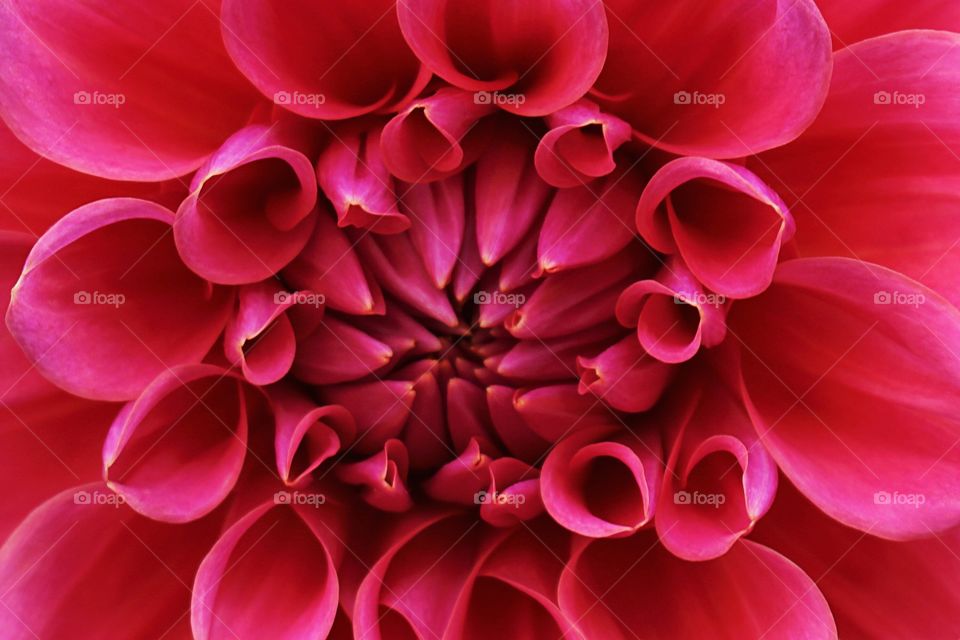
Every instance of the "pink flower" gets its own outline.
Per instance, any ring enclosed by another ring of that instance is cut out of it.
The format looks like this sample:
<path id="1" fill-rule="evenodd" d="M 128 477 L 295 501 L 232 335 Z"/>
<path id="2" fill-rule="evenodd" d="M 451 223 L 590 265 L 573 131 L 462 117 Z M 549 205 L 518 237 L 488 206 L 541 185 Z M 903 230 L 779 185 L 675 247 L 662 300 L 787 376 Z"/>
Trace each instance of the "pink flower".
<path id="1" fill-rule="evenodd" d="M 649 0 L 268 2 L 11 0 L 0 5 L 4 65 L 0 70 L 0 273 L 6 322 L 0 338 L 0 635 L 4 638 L 393 639 L 568 638 L 956 638 L 960 633 L 960 404 L 960 239 L 955 234 L 960 186 L 960 10 L 936 1 L 749 0 L 653 2 Z"/>

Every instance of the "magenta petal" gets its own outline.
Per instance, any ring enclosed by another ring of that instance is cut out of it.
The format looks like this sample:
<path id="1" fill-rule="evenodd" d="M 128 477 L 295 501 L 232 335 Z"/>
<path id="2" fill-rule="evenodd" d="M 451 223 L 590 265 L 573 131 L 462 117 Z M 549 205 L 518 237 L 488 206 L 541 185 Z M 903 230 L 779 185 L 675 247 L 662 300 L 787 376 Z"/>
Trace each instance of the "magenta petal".
<path id="1" fill-rule="evenodd" d="M 0 549 L 0 590 L 4 595 L 0 615 L 0 629 L 7 640 L 24 640 L 41 638 L 144 638 L 166 633 L 168 637 L 184 638 L 189 636 L 190 581 L 207 549 L 215 542 L 222 520 L 214 516 L 197 522 L 173 526 L 144 518 L 119 502 L 119 497 L 100 483 L 79 485 L 50 498 L 28 516 Z"/>
<path id="2" fill-rule="evenodd" d="M 219 18 L 211 7 L 186 0 L 166 2 L 145 13 L 140 3 L 99 1 L 82 4 L 60 0 L 6 3 L 0 11 L 6 64 L 0 75 L 0 114 L 16 135 L 35 152 L 79 171 L 119 180 L 163 180 L 192 172 L 232 132 L 245 124 L 257 100 L 256 93 L 230 63 L 219 35 Z"/>
<path id="3" fill-rule="evenodd" d="M 401 433 L 410 413 L 412 404 L 416 395 L 411 382 L 389 380 L 385 381 L 378 380 L 371 382 L 362 382 L 320 387 L 319 394 L 327 403 L 342 405 L 350 411 L 356 421 L 358 441 L 355 448 L 356 452 L 370 455 L 381 449 L 388 440 L 396 437 Z"/>
<path id="4" fill-rule="evenodd" d="M 830 28 L 835 50 L 840 50 L 866 39 L 901 31 L 925 29 L 960 32 L 960 5 L 940 0 L 919 0 L 909 4 L 894 0 L 864 0 L 852 3 L 841 0 L 817 0 L 817 5 Z"/>
<path id="5" fill-rule="evenodd" d="M 653 534 L 641 533 L 627 538 L 579 543 L 572 559 L 565 567 L 559 586 L 559 603 L 566 616 L 577 621 L 578 630 L 588 638 L 642 638 L 646 640 L 758 638 L 769 640 L 836 640 L 837 630 L 828 604 L 814 581 L 787 558 L 764 546 L 748 541 L 739 541 L 725 556 L 705 562 L 689 562 L 678 559 L 661 547 Z"/>
<path id="6" fill-rule="evenodd" d="M 606 55 L 608 34 L 607 21 L 601 4 L 587 0 L 571 0 L 558 4 L 542 0 L 521 5 L 501 2 L 487 2 L 468 5 L 450 5 L 439 0 L 412 0 L 398 4 L 398 15 L 403 35 L 419 58 L 434 72 L 452 85 L 473 91 L 494 91 L 478 94 L 478 100 L 494 102 L 508 111 L 529 116 L 547 114 L 573 102 L 585 94 L 600 73 Z"/>
<path id="7" fill-rule="evenodd" d="M 307 479 L 312 471 L 354 439 L 356 427 L 353 418 L 345 408 L 337 405 L 318 406 L 294 387 L 282 383 L 268 388 L 268 393 L 275 416 L 276 429 L 274 442 L 277 466 L 281 478 L 288 486 L 297 486 Z"/>
<path id="8" fill-rule="evenodd" d="M 293 259 L 304 248 L 314 224 L 317 188 L 310 160 L 292 145 L 294 132 L 285 132 L 276 124 L 270 127 L 263 125 L 251 125 L 234 134 L 198 171 L 191 184 L 191 192 L 178 210 L 174 231 L 177 248 L 185 263 L 201 276 L 214 282 L 229 284 L 251 283 L 270 277 Z"/>
<path id="9" fill-rule="evenodd" d="M 342 464 L 337 467 L 337 476 L 346 483 L 363 486 L 364 499 L 373 506 L 388 512 L 399 512 L 408 510 L 414 504 L 406 487 L 409 458 L 405 445 L 400 440 L 390 439 L 384 445 L 383 450 L 364 460 L 358 462 Z"/>
<path id="10" fill-rule="evenodd" d="M 32 250 L 13 293 L 6 320 L 11 333 L 44 376 L 74 394 L 95 399 L 124 400 L 136 397 L 158 374 L 176 365 L 198 361 L 207 353 L 225 325 L 234 294 L 228 289 L 212 286 L 189 271 L 177 255 L 170 230 L 174 214 L 156 204 L 138 199 L 120 198 L 94 202 L 70 213 L 43 235 Z"/>
<path id="11" fill-rule="evenodd" d="M 729 297 L 740 298 L 755 295 L 769 285 L 783 243 L 792 238 L 795 228 L 793 219 L 780 197 L 751 172 L 737 165 L 701 158 L 681 158 L 666 164 L 650 179 L 636 208 L 636 225 L 642 236 L 658 250 L 668 252 L 677 251 L 693 273 L 707 288 Z M 668 232 L 671 237 L 667 245 L 663 238 Z"/>
<path id="12" fill-rule="evenodd" d="M 239 308 L 226 327 L 224 338 L 225 357 L 233 364 L 239 364 L 245 378 L 253 384 L 264 385 L 278 381 L 289 371 L 294 360 L 296 341 L 292 327 L 285 311 L 296 297 L 282 290 L 274 279 L 239 288 Z"/>
<path id="13" fill-rule="evenodd" d="M 276 104 L 302 116 L 325 119 L 341 119 L 394 108 L 418 93 L 431 77 L 403 41 L 392 3 L 382 0 L 359 3 L 313 2 L 301 0 L 287 3 L 282 9 L 267 1 L 224 0 L 221 12 L 223 40 L 234 62 L 253 84 Z"/>
<path id="14" fill-rule="evenodd" d="M 336 210 L 339 227 L 354 226 L 370 230 L 375 233 L 392 234 L 409 229 L 410 221 L 408 217 L 399 212 L 394 182 L 382 160 L 380 149 L 380 133 L 376 131 L 361 132 L 343 131 L 334 136 L 321 154 L 317 164 L 317 177 L 319 185 Z"/>
<path id="15" fill-rule="evenodd" d="M 402 180 L 413 183 L 430 182 L 452 174 L 460 169 L 471 159 L 466 153 L 462 145 L 465 137 L 472 131 L 479 120 L 494 111 L 493 105 L 476 101 L 473 94 L 450 88 L 443 88 L 431 96 L 417 101 L 395 117 L 384 127 L 381 139 L 383 158 L 386 165 L 393 174 Z"/>
<path id="16" fill-rule="evenodd" d="M 667 3 L 608 0 L 605 4 L 609 13 L 611 54 L 594 89 L 595 97 L 604 109 L 628 121 L 642 140 L 674 153 L 719 158 L 736 158 L 779 146 L 796 138 L 816 118 L 830 83 L 832 64 L 830 33 L 813 0 L 740 0 L 704 5 L 698 0 L 683 0 Z"/>
<path id="17" fill-rule="evenodd" d="M 770 507 L 777 487 L 777 466 L 761 443 L 739 398 L 723 385 L 717 383 L 712 371 L 702 370 L 699 379 L 691 378 L 684 380 L 690 390 L 668 431 L 670 452 L 657 511 L 656 527 L 661 543 L 675 555 L 688 560 L 712 559 L 726 553 L 738 539 L 749 532 Z"/>
<path id="18" fill-rule="evenodd" d="M 640 345 L 636 335 L 631 334 L 593 358 L 577 357 L 577 369 L 580 376 L 579 393 L 597 397 L 616 409 L 627 412 L 643 412 L 653 407 L 671 379 L 674 368 L 650 356 Z"/>
<path id="19" fill-rule="evenodd" d="M 490 483 L 485 493 L 476 496 L 476 500 L 480 502 L 480 515 L 484 521 L 495 526 L 511 527 L 522 521 L 532 520 L 543 512 L 544 508 L 540 493 L 540 470 L 514 458 L 504 457 L 493 461 L 489 466 Z"/>
<path id="20" fill-rule="evenodd" d="M 737 303 L 731 326 L 742 345 L 742 384 L 750 414 L 761 440 L 786 476 L 815 504 L 839 522 L 892 539 L 910 539 L 960 525 L 960 499 L 956 481 L 960 475 L 960 451 L 954 444 L 960 436 L 957 405 L 960 387 L 960 313 L 945 300 L 914 281 L 882 267 L 846 258 L 812 258 L 787 261 L 779 267 L 772 288 L 757 298 Z"/>
<path id="21" fill-rule="evenodd" d="M 292 372 L 296 378 L 311 384 L 324 385 L 350 381 L 368 376 L 388 363 L 394 354 L 389 346 L 347 323 L 332 317 L 327 317 L 320 320 L 320 325 L 311 334 L 299 337 L 297 345 L 297 355 Z"/>
<path id="22" fill-rule="evenodd" d="M 140 397 L 124 406 L 111 427 L 103 448 L 104 475 L 110 487 L 117 491 L 135 510 L 151 518 L 171 522 L 182 522 L 199 518 L 214 509 L 232 489 L 240 473 L 247 449 L 249 402 L 243 383 L 235 376 L 213 365 L 191 365 L 166 372 L 146 388 Z"/>
<path id="23" fill-rule="evenodd" d="M 614 151 L 632 138 L 630 125 L 616 117 L 602 112 L 596 104 L 587 100 L 581 100 L 574 104 L 551 114 L 546 119 L 550 130 L 541 140 L 535 153 L 535 162 L 538 173 L 549 184 L 556 187 L 571 187 L 584 185 L 591 180 L 611 173 L 615 168 Z"/>
<path id="24" fill-rule="evenodd" d="M 336 614 L 339 592 L 336 565 L 342 545 L 336 532 L 339 528 L 331 513 L 335 506 L 323 503 L 318 506 L 277 506 L 275 502 L 258 506 L 241 518 L 223 534 L 204 559 L 197 573 L 193 587 L 191 621 L 194 637 L 200 640 L 224 640 L 235 637 L 255 637 L 269 627 L 271 637 L 280 640 L 292 640 L 309 637 L 326 637 Z"/>
<path id="25" fill-rule="evenodd" d="M 555 442 L 576 430 L 611 422 L 610 410 L 594 397 L 580 395 L 574 384 L 559 384 L 539 387 L 528 391 L 517 391 L 513 398 L 513 406 L 527 425 L 537 436 L 549 442 Z"/>
<path id="26" fill-rule="evenodd" d="M 461 173 L 447 179 L 429 184 L 418 184 L 405 186 L 401 199 L 401 209 L 411 220 L 410 236 L 422 259 L 424 266 L 436 287 L 441 288 L 447 286 L 458 259 L 464 232 L 465 218 L 464 187 Z"/>
<path id="27" fill-rule="evenodd" d="M 486 489 L 490 482 L 490 469 L 491 457 L 481 452 L 481 447 L 476 439 L 471 439 L 459 455 L 436 471 L 423 485 L 424 490 L 432 499 L 468 505 L 479 504 L 476 499 L 477 493 Z"/>
<path id="28" fill-rule="evenodd" d="M 651 521 L 655 510 L 663 472 L 659 436 L 652 430 L 642 436 L 633 434 L 613 435 L 607 427 L 579 431 L 558 443 L 544 461 L 541 482 L 544 505 L 552 517 L 563 526 L 581 535 L 592 537 L 604 537 L 630 535 Z"/>

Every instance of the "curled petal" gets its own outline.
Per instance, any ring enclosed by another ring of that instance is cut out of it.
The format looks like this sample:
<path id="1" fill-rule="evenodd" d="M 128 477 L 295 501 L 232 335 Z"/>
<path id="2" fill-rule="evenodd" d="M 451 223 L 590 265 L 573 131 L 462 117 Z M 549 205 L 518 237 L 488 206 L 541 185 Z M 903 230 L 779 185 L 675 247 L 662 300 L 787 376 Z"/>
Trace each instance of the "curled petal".
<path id="1" fill-rule="evenodd" d="M 276 429 L 274 442 L 277 466 L 281 479 L 289 486 L 299 486 L 309 477 L 310 473 L 354 439 L 356 428 L 354 419 L 346 409 L 338 405 L 318 406 L 295 388 L 282 383 L 268 388 L 269 399 L 274 412 Z"/>
<path id="2" fill-rule="evenodd" d="M 657 512 L 656 526 L 661 543 L 673 553 L 686 560 L 703 560 L 717 557 L 727 552 L 738 539 L 749 532 L 770 507 L 777 489 L 777 466 L 759 441 L 742 402 L 704 370 L 702 381 L 688 380 L 691 397 L 684 398 L 685 402 L 694 405 L 677 409 L 677 414 L 668 431 L 670 453 Z"/>
<path id="3" fill-rule="evenodd" d="M 918 283 L 882 267 L 844 258 L 805 258 L 782 263 L 769 290 L 754 300 L 738 302 L 731 326 L 741 345 L 741 382 L 748 410 L 761 440 L 786 476 L 816 505 L 839 522 L 893 540 L 925 536 L 960 524 L 957 479 L 960 475 L 960 452 L 954 445 L 960 435 L 957 401 L 960 396 L 960 313 L 944 299 Z"/>
<path id="4" fill-rule="evenodd" d="M 405 445 L 400 440 L 392 439 L 386 442 L 382 451 L 362 461 L 339 465 L 337 469 L 337 476 L 346 483 L 363 486 L 364 499 L 373 506 L 388 512 L 399 512 L 408 510 L 414 505 L 406 486 L 409 459 Z"/>
<path id="5" fill-rule="evenodd" d="M 677 154 L 733 159 L 779 146 L 796 138 L 816 117 L 830 85 L 832 62 L 830 33 L 813 0 L 737 0 L 705 6 L 697 0 L 684 0 L 668 3 L 637 3 L 630 0 L 605 1 L 611 27 L 610 42 L 611 53 L 593 92 L 603 108 L 629 121 L 641 140 Z"/>
<path id="6" fill-rule="evenodd" d="M 344 406 L 356 420 L 358 442 L 355 448 L 357 453 L 370 455 L 382 449 L 387 440 L 397 437 L 402 431 L 410 415 L 412 405 L 416 395 L 413 383 L 406 381 L 376 380 L 371 382 L 362 382 L 323 386 L 319 390 L 319 395 L 325 402 Z"/>
<path id="7" fill-rule="evenodd" d="M 782 244 L 791 239 L 795 230 L 793 218 L 778 194 L 750 171 L 737 165 L 701 158 L 680 158 L 665 165 L 650 179 L 636 208 L 636 225 L 644 239 L 660 252 L 679 253 L 691 271 L 707 288 L 729 297 L 740 298 L 756 295 L 770 284 Z"/>
<path id="8" fill-rule="evenodd" d="M 655 280 L 645 280 L 634 283 L 622 292 L 616 304 L 616 317 L 625 327 L 636 326 L 640 345 L 652 356 L 666 363 L 678 363 L 691 359 L 702 346 L 711 347 L 720 343 L 726 334 L 724 297 L 705 293 L 682 264 L 674 260 L 667 264 Z"/>
<path id="9" fill-rule="evenodd" d="M 539 470 L 519 460 L 511 458 L 497 458 L 489 466 L 490 484 L 480 502 L 480 516 L 487 522 L 495 526 L 514 526 L 517 522 L 530 520 L 541 514 L 544 508 L 540 493 Z"/>
<path id="10" fill-rule="evenodd" d="M 129 198 L 116 198 L 91 203 L 70 213 L 41 236 L 28 258 L 20 279 L 14 288 L 6 322 L 13 336 L 44 376 L 70 393 L 93 399 L 124 400 L 135 397 L 159 374 L 172 366 L 199 361 L 209 350 L 227 322 L 233 299 L 232 291 L 202 281 L 179 260 L 170 232 L 174 214 L 153 202 Z"/>
<path id="11" fill-rule="evenodd" d="M 652 521 L 663 471 L 659 436 L 652 431 L 640 436 L 635 434 L 611 435 L 608 427 L 578 431 L 564 439 L 553 449 L 544 462 L 541 481 L 541 488 L 546 509 L 557 522 L 574 532 L 591 537 L 628 536 Z"/>
<path id="12" fill-rule="evenodd" d="M 482 452 L 477 439 L 472 438 L 459 456 L 442 467 L 423 484 L 426 493 L 433 499 L 463 504 L 478 504 L 476 494 L 488 488 L 490 481 L 490 468 L 491 458 Z"/>
<path id="13" fill-rule="evenodd" d="M 479 120 L 494 111 L 494 107 L 487 103 L 477 101 L 474 94 L 450 88 L 444 88 L 429 97 L 417 101 L 395 117 L 384 127 L 381 138 L 383 160 L 392 174 L 405 181 L 413 183 L 431 182 L 454 173 L 463 168 L 472 159 L 464 150 L 465 137 L 472 131 Z"/>
<path id="14" fill-rule="evenodd" d="M 571 187 L 583 185 L 595 178 L 607 175 L 615 169 L 614 152 L 631 138 L 631 126 L 615 116 L 602 112 L 596 104 L 588 100 L 582 100 L 547 116 L 546 121 L 550 129 L 538 145 L 535 156 L 535 165 L 540 176 L 549 184 L 556 187 Z"/>
<path id="15" fill-rule="evenodd" d="M 635 333 L 624 338 L 595 357 L 577 357 L 577 367 L 580 377 L 578 391 L 582 394 L 597 397 L 616 409 L 628 412 L 643 412 L 653 407 L 670 381 L 673 371 L 671 366 L 652 357 L 641 347 Z"/>
<path id="16" fill-rule="evenodd" d="M 333 624 L 337 609 L 339 589 L 336 567 L 342 552 L 340 527 L 336 521 L 336 506 L 323 494 L 308 494 L 322 499 L 317 506 L 288 506 L 277 500 L 260 505 L 241 518 L 223 534 L 201 563 L 193 585 L 191 624 L 194 636 L 199 640 L 219 640 L 223 638 L 256 636 L 269 627 L 271 637 L 287 640 L 309 637 L 325 637 Z"/>
<path id="17" fill-rule="evenodd" d="M 410 219 L 398 211 L 398 203 L 393 180 L 382 160 L 378 131 L 357 132 L 353 131 L 343 131 L 333 137 L 327 148 L 323 150 L 317 163 L 317 177 L 319 185 L 336 210 L 339 227 L 353 226 L 369 229 L 375 233 L 390 234 L 402 232 L 410 227 Z"/>
<path id="18" fill-rule="evenodd" d="M 388 363 L 394 354 L 389 346 L 347 323 L 332 317 L 325 317 L 320 323 L 316 330 L 298 339 L 297 354 L 293 369 L 294 376 L 303 381 L 311 384 L 324 385 L 351 381 L 368 376 Z"/>
<path id="19" fill-rule="evenodd" d="M 198 274 L 211 281 L 226 284 L 252 283 L 272 276 L 292 260 L 305 246 L 314 224 L 317 188 L 310 159 L 294 147 L 289 134 L 280 130 L 280 126 L 251 125 L 234 134 L 198 171 L 191 184 L 191 192 L 178 209 L 174 232 L 177 248 L 185 263 Z"/>
<path id="20" fill-rule="evenodd" d="M 430 76 L 403 41 L 392 3 L 385 0 L 357 3 L 294 1 L 280 8 L 267 1 L 224 0 L 221 11 L 223 39 L 230 56 L 247 78 L 274 103 L 302 116 L 324 119 L 344 119 L 376 111 L 392 110 L 414 96 L 426 85 Z"/>
<path id="21" fill-rule="evenodd" d="M 184 175 L 197 168 L 229 134 L 245 124 L 258 101 L 256 93 L 236 70 L 223 49 L 216 13 L 205 5 L 185 0 L 174 0 L 145 13 L 136 1 L 99 1 L 82 4 L 61 0 L 6 2 L 0 10 L 5 56 L 9 62 L 0 73 L 0 113 L 17 137 L 38 154 L 82 172 L 118 180 L 157 181 Z"/>
<path id="22" fill-rule="evenodd" d="M 572 0 L 559 4 L 542 1 L 519 4 L 501 1 L 483 2 L 466 5 L 452 5 L 436 0 L 412 0 L 398 4 L 398 15 L 403 35 L 419 58 L 434 72 L 452 85 L 473 91 L 482 91 L 476 99 L 497 104 L 508 111 L 527 116 L 544 115 L 570 104 L 585 94 L 600 73 L 607 51 L 608 28 L 602 5 L 588 0 Z M 477 46 L 482 41 L 489 46 Z"/>
<path id="23" fill-rule="evenodd" d="M 283 291 L 275 281 L 266 281 L 239 288 L 239 308 L 227 325 L 224 337 L 225 356 L 234 365 L 239 364 L 245 378 L 253 384 L 264 385 L 279 381 L 290 369 L 294 360 L 296 341 L 291 323 L 285 312 L 294 301 L 295 295 Z"/>
<path id="24" fill-rule="evenodd" d="M 145 389 L 140 397 L 124 406 L 111 427 L 103 447 L 103 469 L 108 485 L 124 498 L 133 509 L 151 518 L 171 522 L 182 522 L 196 519 L 212 511 L 230 492 L 239 476 L 247 449 L 249 398 L 242 382 L 235 376 L 213 365 L 190 365 L 166 372 Z"/>

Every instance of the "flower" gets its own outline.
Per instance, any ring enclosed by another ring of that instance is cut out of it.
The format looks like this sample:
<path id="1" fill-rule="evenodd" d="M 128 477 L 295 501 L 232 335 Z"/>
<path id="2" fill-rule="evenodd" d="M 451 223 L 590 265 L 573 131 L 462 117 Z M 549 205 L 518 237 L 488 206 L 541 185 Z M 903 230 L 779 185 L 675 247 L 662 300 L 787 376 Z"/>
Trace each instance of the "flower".
<path id="1" fill-rule="evenodd" d="M 953 583 L 960 561 L 960 410 L 959 238 L 954 235 L 960 172 L 957 83 L 960 12 L 939 2 L 845 4 L 834 0 L 473 2 L 363 0 L 355 3 L 167 0 L 145 10 L 134 2 L 4 2 L 0 80 L 0 275 L 7 321 L 0 335 L 0 477 L 7 492 L 0 518 L 0 634 L 5 638 L 553 638 L 945 638 L 960 635 L 960 598 Z"/>

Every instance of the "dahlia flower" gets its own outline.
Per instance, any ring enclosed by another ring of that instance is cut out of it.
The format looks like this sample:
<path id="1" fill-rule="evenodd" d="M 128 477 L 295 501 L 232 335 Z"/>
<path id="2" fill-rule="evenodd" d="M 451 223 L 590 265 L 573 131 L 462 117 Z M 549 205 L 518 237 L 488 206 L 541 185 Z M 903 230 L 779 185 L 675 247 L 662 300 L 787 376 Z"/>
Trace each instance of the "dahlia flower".
<path id="1" fill-rule="evenodd" d="M 672 0 L 353 0 L 160 0 L 3 0 L 0 4 L 0 248 L 4 324 L 0 336 L 0 637 L 7 639 L 342 639 L 787 639 L 960 637 L 960 224 L 960 4 L 943 0 Z"/>

